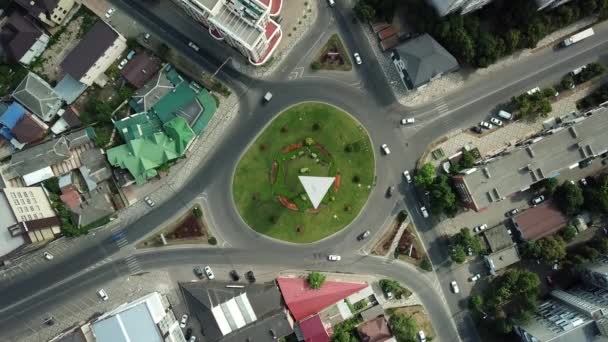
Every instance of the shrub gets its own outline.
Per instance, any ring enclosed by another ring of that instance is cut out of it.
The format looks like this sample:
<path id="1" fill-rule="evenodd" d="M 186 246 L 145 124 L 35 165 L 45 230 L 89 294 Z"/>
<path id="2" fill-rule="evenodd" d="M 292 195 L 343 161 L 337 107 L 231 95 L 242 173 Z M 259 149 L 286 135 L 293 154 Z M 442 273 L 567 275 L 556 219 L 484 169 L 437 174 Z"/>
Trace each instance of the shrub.
<path id="1" fill-rule="evenodd" d="M 193 208 L 192 212 L 195 217 L 200 219 L 201 218 L 203 214 L 201 208 L 197 206 Z"/>
<path id="2" fill-rule="evenodd" d="M 212 236 L 208 238 L 208 243 L 211 245 L 216 245 L 217 243 L 217 239 L 214 237 Z"/>
<path id="3" fill-rule="evenodd" d="M 267 149 L 268 145 L 266 144 L 261 144 L 260 143 L 259 148 L 261 151 L 265 151 Z"/>
<path id="4" fill-rule="evenodd" d="M 326 280 L 326 276 L 318 272 L 310 272 L 307 279 L 308 280 L 308 284 L 311 289 L 320 289 L 325 281 Z"/>
<path id="5" fill-rule="evenodd" d="M 420 263 L 420 268 L 421 268 L 426 271 L 432 271 L 432 265 L 428 256 L 425 256 Z"/>
<path id="6" fill-rule="evenodd" d="M 566 242 L 569 242 L 573 240 L 577 233 L 577 231 L 575 227 L 571 225 L 569 225 L 562 229 L 561 234 L 563 238 Z"/>
<path id="7" fill-rule="evenodd" d="M 346 144 L 344 150 L 345 152 L 349 153 L 353 151 L 353 148 L 351 144 Z"/>
<path id="8" fill-rule="evenodd" d="M 283 133 L 287 133 L 289 131 L 287 126 L 283 126 L 282 128 L 281 126 L 280 132 Z"/>
<path id="9" fill-rule="evenodd" d="M 398 215 L 397 218 L 398 222 L 401 223 L 405 221 L 405 220 L 408 216 L 408 214 L 406 210 L 401 210 Z"/>
<path id="10" fill-rule="evenodd" d="M 360 177 L 358 175 L 354 175 L 352 179 L 352 182 L 357 184 L 360 183 Z"/>
<path id="11" fill-rule="evenodd" d="M 312 70 L 317 70 L 321 69 L 321 63 L 317 61 L 313 61 L 310 66 Z"/>
<path id="12" fill-rule="evenodd" d="M 315 131 L 320 130 L 321 127 L 319 123 L 315 122 L 312 126 L 312 130 Z"/>

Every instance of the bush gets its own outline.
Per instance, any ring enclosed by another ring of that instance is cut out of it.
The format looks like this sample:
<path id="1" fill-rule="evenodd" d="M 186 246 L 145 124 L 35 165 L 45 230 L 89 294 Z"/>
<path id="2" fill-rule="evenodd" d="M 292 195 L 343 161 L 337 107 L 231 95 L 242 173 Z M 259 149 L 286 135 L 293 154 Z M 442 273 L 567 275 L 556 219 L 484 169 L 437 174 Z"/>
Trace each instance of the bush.
<path id="1" fill-rule="evenodd" d="M 59 178 L 55 177 L 44 181 L 43 185 L 46 189 L 48 191 L 53 194 L 60 195 L 61 193 L 59 186 L 58 179 Z"/>
<path id="2" fill-rule="evenodd" d="M 312 130 L 315 131 L 317 131 L 321 129 L 321 125 L 319 123 L 315 122 L 312 126 Z"/>
<path id="3" fill-rule="evenodd" d="M 572 241 L 577 234 L 577 231 L 575 227 L 571 225 L 567 225 L 561 232 L 561 235 L 566 242 L 568 242 Z"/>
<path id="4" fill-rule="evenodd" d="M 193 215 L 197 218 L 199 219 L 202 218 L 203 213 L 200 207 L 197 206 L 192 209 L 192 211 Z"/>
<path id="5" fill-rule="evenodd" d="M 346 144 L 344 150 L 345 152 L 349 153 L 353 151 L 353 147 L 352 144 Z"/>
<path id="6" fill-rule="evenodd" d="M 409 297 L 411 295 L 411 291 L 404 287 L 398 282 L 396 280 L 388 279 L 381 279 L 379 283 L 380 286 L 385 293 L 392 292 L 396 299 L 400 299 Z"/>
<path id="7" fill-rule="evenodd" d="M 318 61 L 313 61 L 310 66 L 312 70 L 320 70 L 321 68 L 321 63 Z"/>
<path id="8" fill-rule="evenodd" d="M 420 264 L 420 268 L 426 271 L 432 271 L 432 265 L 428 256 L 426 256 L 421 260 Z"/>
<path id="9" fill-rule="evenodd" d="M 208 243 L 211 245 L 217 245 L 217 239 L 214 237 L 212 236 L 208 238 Z"/>
<path id="10" fill-rule="evenodd" d="M 354 175 L 352 179 L 352 182 L 356 184 L 360 183 L 360 176 L 356 175 Z"/>
<path id="11" fill-rule="evenodd" d="M 405 220 L 408 216 L 408 214 L 406 210 L 401 210 L 398 215 L 397 218 L 398 222 L 401 223 L 405 221 Z"/>
<path id="12" fill-rule="evenodd" d="M 325 281 L 326 280 L 326 276 L 318 272 L 310 272 L 307 279 L 309 287 L 312 289 L 320 289 Z"/>

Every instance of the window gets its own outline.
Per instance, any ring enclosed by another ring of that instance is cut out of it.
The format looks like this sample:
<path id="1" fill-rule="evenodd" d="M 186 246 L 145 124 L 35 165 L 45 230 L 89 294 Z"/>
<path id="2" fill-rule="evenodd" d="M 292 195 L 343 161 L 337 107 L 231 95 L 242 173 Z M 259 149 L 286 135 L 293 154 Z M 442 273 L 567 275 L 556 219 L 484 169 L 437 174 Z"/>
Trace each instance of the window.
<path id="1" fill-rule="evenodd" d="M 27 204 L 31 204 L 31 202 L 29 198 L 27 199 L 26 200 Z"/>
<path id="2" fill-rule="evenodd" d="M 14 202 L 14 205 L 19 206 L 19 201 L 20 200 L 16 199 L 12 202 Z"/>
<path id="3" fill-rule="evenodd" d="M 29 214 L 27 215 L 28 219 L 28 220 L 32 220 L 32 216 Z"/>
<path id="4" fill-rule="evenodd" d="M 16 199 L 16 194 L 12 192 L 11 193 L 11 197 L 14 199 Z"/>
<path id="5" fill-rule="evenodd" d="M 35 211 L 33 206 L 31 206 L 29 207 L 30 211 L 34 212 Z"/>
<path id="6" fill-rule="evenodd" d="M 25 198 L 28 198 L 28 194 L 24 192 L 23 195 Z"/>
<path id="7" fill-rule="evenodd" d="M 21 221 L 26 221 L 26 217 L 23 215 L 21 216 L 20 217 Z"/>
<path id="8" fill-rule="evenodd" d="M 25 201 L 22 199 L 20 199 L 20 201 L 21 205 L 25 205 Z M 20 195 L 19 197 L 21 197 Z"/>
<path id="9" fill-rule="evenodd" d="M 19 213 L 23 213 L 23 209 L 20 207 L 16 208 L 18 209 Z"/>
<path id="10" fill-rule="evenodd" d="M 19 198 L 22 198 L 22 195 L 19 191 L 17 194 Z"/>
<path id="11" fill-rule="evenodd" d="M 34 212 L 33 217 L 34 219 L 38 219 L 38 215 L 35 213 Z"/>
<path id="12" fill-rule="evenodd" d="M 35 206 L 38 211 L 40 211 L 41 210 L 39 206 L 37 205 Z"/>
<path id="13" fill-rule="evenodd" d="M 31 191 L 29 191 L 29 195 L 32 197 L 34 197 L 33 192 Z"/>
<path id="14" fill-rule="evenodd" d="M 23 206 L 25 207 L 21 207 L 19 208 L 23 208 L 24 211 L 27 212 L 29 211 L 27 206 Z"/>

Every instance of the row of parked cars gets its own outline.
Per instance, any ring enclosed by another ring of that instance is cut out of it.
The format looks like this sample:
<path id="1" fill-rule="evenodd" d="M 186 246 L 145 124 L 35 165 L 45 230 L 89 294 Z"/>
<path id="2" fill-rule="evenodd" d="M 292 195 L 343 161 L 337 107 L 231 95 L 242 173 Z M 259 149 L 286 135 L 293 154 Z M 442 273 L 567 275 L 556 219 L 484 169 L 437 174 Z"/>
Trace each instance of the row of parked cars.
<path id="1" fill-rule="evenodd" d="M 483 129 L 492 130 L 495 126 L 499 127 L 503 126 L 503 120 L 507 121 L 512 119 L 512 114 L 504 110 L 500 110 L 495 117 L 490 117 L 489 122 L 485 121 L 481 121 L 478 126 L 471 127 L 473 131 L 480 134 L 483 132 Z"/>

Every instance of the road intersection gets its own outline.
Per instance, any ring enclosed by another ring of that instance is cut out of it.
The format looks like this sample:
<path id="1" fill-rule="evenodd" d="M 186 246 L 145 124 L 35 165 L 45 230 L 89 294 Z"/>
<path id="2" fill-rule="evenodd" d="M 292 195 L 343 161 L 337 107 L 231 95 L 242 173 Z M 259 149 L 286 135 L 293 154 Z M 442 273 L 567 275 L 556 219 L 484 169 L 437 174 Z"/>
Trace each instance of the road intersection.
<path id="1" fill-rule="evenodd" d="M 405 108 L 397 103 L 365 39 L 360 24 L 352 23 L 352 11 L 340 3 L 332 12 L 321 9 L 315 25 L 294 50 L 282 63 L 280 69 L 267 80 L 255 79 L 241 73 L 228 62 L 217 76 L 234 90 L 241 100 L 237 117 L 204 163 L 194 170 L 184 187 L 175 193 L 174 197 L 129 226 L 121 227 L 126 241 L 132 245 L 166 218 L 183 209 L 186 205 L 202 195 L 214 226 L 226 243 L 226 248 L 184 248 L 134 253 L 124 242 L 116 243 L 110 230 L 98 232 L 93 242 L 82 245 L 71 259 L 0 287 L 12 296 L 0 296 L 0 329 L 5 333 L 0 339 L 9 338 L 11 333 L 30 312 L 50 311 L 54 305 L 79 292 L 89 291 L 98 283 L 140 271 L 191 263 L 197 259 L 213 265 L 271 265 L 278 270 L 289 268 L 325 270 L 380 274 L 400 280 L 420 297 L 433 321 L 440 341 L 452 341 L 457 334 L 463 341 L 477 341 L 478 337 L 466 313 L 464 300 L 449 292 L 450 269 L 443 265 L 447 257 L 445 245 L 433 229 L 433 223 L 424 219 L 418 211 L 419 205 L 414 189 L 402 181 L 401 171 L 414 169 L 418 157 L 433 140 L 456 128 L 466 126 L 488 115 L 496 105 L 533 86 L 553 82 L 570 70 L 599 58 L 608 50 L 607 25 L 599 25 L 597 34 L 575 48 L 558 51 L 542 50 L 522 63 L 469 82 L 466 87 L 441 100 L 416 108 Z M 376 166 L 377 184 L 360 216 L 346 229 L 317 243 L 306 245 L 281 243 L 256 233 L 245 225 L 235 209 L 231 197 L 232 174 L 241 154 L 277 113 L 292 105 L 304 101 L 321 101 L 337 106 L 354 115 L 368 131 L 377 153 Z M 126 1 L 116 0 L 116 6 L 138 20 L 152 33 L 208 70 L 214 71 L 229 57 L 241 59 L 236 53 L 210 38 L 204 30 L 192 22 L 183 23 L 184 17 L 161 16 L 162 5 L 142 6 L 143 0 Z M 363 255 L 357 252 L 364 246 L 355 237 L 368 228 L 375 234 L 380 234 L 380 222 L 406 208 L 417 225 L 434 264 L 439 266 L 436 274 L 426 274 L 400 262 L 386 263 L 386 259 Z M 351 82 L 335 78 L 303 77 L 306 72 L 301 63 L 303 53 L 314 49 L 321 34 L 330 25 L 340 32 L 349 50 L 359 52 L 366 62 L 350 74 Z M 403 129 L 397 121 L 405 116 L 414 116 L 417 122 L 414 128 Z M 398 185 L 400 195 L 386 200 L 384 192 L 388 185 Z M 343 260 L 339 266 L 324 262 L 327 254 L 342 254 Z M 262 107 L 260 98 L 267 90 L 276 95 L 273 101 Z M 380 156 L 379 145 L 386 142 L 393 152 L 390 156 Z M 202 47 L 198 54 L 186 46 L 190 40 Z"/>

